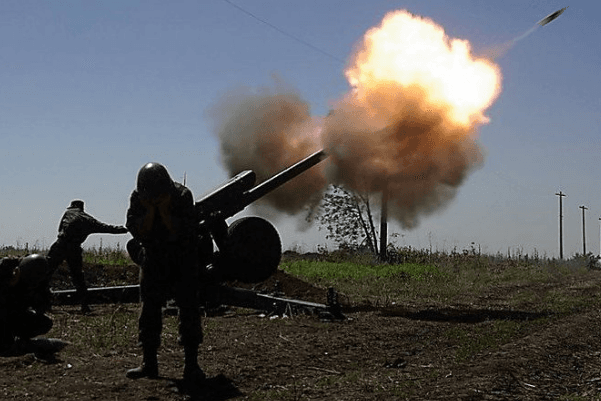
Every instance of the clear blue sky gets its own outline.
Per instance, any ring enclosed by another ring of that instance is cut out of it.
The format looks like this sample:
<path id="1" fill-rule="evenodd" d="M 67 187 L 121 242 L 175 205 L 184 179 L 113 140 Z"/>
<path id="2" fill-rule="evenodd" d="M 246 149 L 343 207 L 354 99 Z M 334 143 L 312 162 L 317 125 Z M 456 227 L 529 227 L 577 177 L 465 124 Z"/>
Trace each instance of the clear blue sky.
<path id="1" fill-rule="evenodd" d="M 390 10 L 403 9 L 430 18 L 443 27 L 449 36 L 469 40 L 475 51 L 482 51 L 521 36 L 543 17 L 563 7 L 570 6 L 560 18 L 528 35 L 497 61 L 503 75 L 501 95 L 486 113 L 491 122 L 480 130 L 479 140 L 486 153 L 483 166 L 470 175 L 449 207 L 424 219 L 414 231 L 403 231 L 393 225 L 390 230 L 405 235 L 396 243 L 438 249 L 466 248 L 473 241 L 489 253 L 504 252 L 509 248 L 558 256 L 558 197 L 553 194 L 561 190 L 568 195 L 564 200 L 565 256 L 582 251 L 581 205 L 586 205 L 587 249 L 598 253 L 601 210 L 601 128 L 601 3 L 597 1 L 386 1 L 310 0 L 300 1 L 230 0 L 267 23 L 266 25 L 223 0 L 193 1 L 4 1 L 0 2 L 0 188 L 0 244 L 11 245 L 27 243 L 47 247 L 54 241 L 60 217 L 72 199 L 84 199 L 87 211 L 104 222 L 123 225 L 130 195 L 138 169 L 149 160 L 164 163 L 174 179 L 181 181 L 184 173 L 196 199 L 228 177 L 219 160 L 219 145 L 205 113 L 224 92 L 242 85 L 253 88 L 271 84 L 274 72 L 299 92 L 315 115 L 326 115 L 329 104 L 350 89 L 342 72 L 355 43 Z M 325 233 L 313 229 L 300 233 L 293 218 L 276 220 L 285 248 L 297 245 L 308 251 L 325 242 Z M 92 235 L 84 245 L 125 243 L 130 236 Z"/>

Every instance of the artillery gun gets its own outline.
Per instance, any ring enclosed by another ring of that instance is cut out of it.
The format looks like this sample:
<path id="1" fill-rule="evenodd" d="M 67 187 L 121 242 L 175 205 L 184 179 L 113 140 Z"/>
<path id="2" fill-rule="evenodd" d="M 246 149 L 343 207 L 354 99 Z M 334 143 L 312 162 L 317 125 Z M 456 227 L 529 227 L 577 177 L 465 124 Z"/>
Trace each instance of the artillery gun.
<path id="1" fill-rule="evenodd" d="M 327 304 L 321 304 L 266 294 L 226 285 L 227 281 L 239 281 L 245 283 L 258 283 L 264 281 L 275 273 L 280 262 L 282 253 L 281 239 L 277 230 L 268 220 L 254 216 L 244 217 L 234 221 L 229 226 L 225 221 L 243 210 L 249 205 L 327 158 L 325 151 L 320 150 L 278 173 L 255 187 L 256 175 L 252 170 L 243 171 L 203 197 L 194 204 L 199 227 L 199 265 L 204 269 L 203 276 L 207 283 L 203 287 L 204 297 L 211 305 L 226 305 L 256 309 L 279 314 L 305 311 L 327 315 L 334 318 L 342 317 L 335 290 L 330 287 L 327 294 Z M 134 285 L 122 286 L 90 288 L 88 292 L 90 302 L 139 302 L 139 285 Z M 56 301 L 60 304 L 75 304 L 75 290 L 54 291 Z M 129 251 L 134 263 L 139 264 L 134 252 Z"/>
<path id="2" fill-rule="evenodd" d="M 219 252 L 213 257 L 210 270 L 226 279 L 236 279 L 243 282 L 260 282 L 271 276 L 277 270 L 281 257 L 281 242 L 278 232 L 270 222 L 259 217 L 246 217 L 236 220 L 228 227 L 224 220 L 233 216 L 257 200 L 325 159 L 328 155 L 322 150 L 311 155 L 255 186 L 256 176 L 252 170 L 243 171 L 198 201 L 195 205 L 201 231 L 201 237 L 199 249 L 200 256 L 211 255 L 213 247 L 208 235 L 214 240 Z"/>

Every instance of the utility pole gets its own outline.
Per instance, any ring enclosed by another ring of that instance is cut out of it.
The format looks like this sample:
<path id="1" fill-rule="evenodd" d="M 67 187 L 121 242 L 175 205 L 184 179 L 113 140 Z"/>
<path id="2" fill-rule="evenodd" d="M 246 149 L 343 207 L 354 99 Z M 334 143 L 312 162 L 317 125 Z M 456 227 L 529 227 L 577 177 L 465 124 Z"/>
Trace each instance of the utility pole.
<path id="1" fill-rule="evenodd" d="M 387 219 L 388 205 L 387 207 L 388 201 L 388 190 L 389 189 L 385 188 L 382 193 L 381 217 L 380 226 L 380 257 L 383 261 L 387 260 Z"/>
<path id="2" fill-rule="evenodd" d="M 600 239 L 600 252 L 599 254 L 601 258 L 601 217 L 599 217 L 600 226 L 599 230 L 600 236 L 599 235 Z"/>
<path id="3" fill-rule="evenodd" d="M 562 210 L 563 210 L 562 205 L 562 198 L 566 196 L 561 190 L 560 192 L 555 194 L 555 195 L 559 196 L 559 241 L 560 255 L 560 259 L 563 259 L 563 234 L 562 217 L 563 219 Z"/>
<path id="4" fill-rule="evenodd" d="M 580 206 L 578 207 L 582 209 L 582 219 L 583 237 L 583 256 L 586 255 L 586 247 L 585 228 L 585 210 L 588 210 L 588 208 L 584 206 Z"/>

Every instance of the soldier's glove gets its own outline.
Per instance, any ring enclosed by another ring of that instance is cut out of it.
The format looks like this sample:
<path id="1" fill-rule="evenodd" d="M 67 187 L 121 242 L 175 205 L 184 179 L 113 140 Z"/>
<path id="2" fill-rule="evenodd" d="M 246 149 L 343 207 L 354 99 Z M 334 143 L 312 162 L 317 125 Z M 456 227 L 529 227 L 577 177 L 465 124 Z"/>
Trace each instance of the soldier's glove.
<path id="1" fill-rule="evenodd" d="M 157 197 L 154 202 L 156 206 L 160 209 L 168 209 L 169 206 L 171 201 L 171 195 L 167 193 L 168 194 L 162 194 Z"/>
<path id="2" fill-rule="evenodd" d="M 157 199 L 157 207 L 162 221 L 169 232 L 171 237 L 175 237 L 177 233 L 171 214 L 170 206 L 171 204 L 171 196 L 168 194 L 166 194 Z"/>
<path id="3" fill-rule="evenodd" d="M 146 214 L 144 215 L 139 223 L 137 230 L 139 235 L 142 237 L 146 237 L 151 230 L 154 222 L 156 208 L 150 200 L 141 199 L 141 203 L 146 209 Z"/>

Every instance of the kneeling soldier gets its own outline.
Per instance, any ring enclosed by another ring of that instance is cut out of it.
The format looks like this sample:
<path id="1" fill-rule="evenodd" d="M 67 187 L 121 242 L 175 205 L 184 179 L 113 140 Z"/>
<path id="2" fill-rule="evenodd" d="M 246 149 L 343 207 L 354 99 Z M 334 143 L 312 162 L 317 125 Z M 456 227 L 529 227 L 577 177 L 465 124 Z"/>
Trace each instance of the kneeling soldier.
<path id="1" fill-rule="evenodd" d="M 49 288 L 50 273 L 46 259 L 42 255 L 33 254 L 20 259 L 14 258 L 4 258 L 0 260 L 0 354 L 7 355 L 15 354 L 25 350 L 31 348 L 31 338 L 47 333 L 52 327 L 52 320 L 44 313 L 50 309 L 51 294 Z"/>

